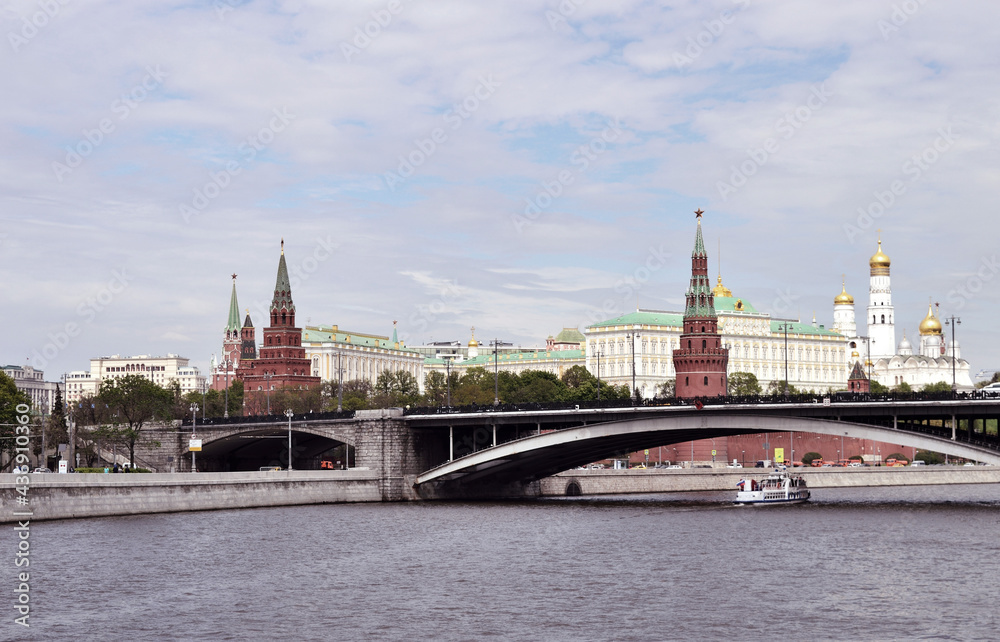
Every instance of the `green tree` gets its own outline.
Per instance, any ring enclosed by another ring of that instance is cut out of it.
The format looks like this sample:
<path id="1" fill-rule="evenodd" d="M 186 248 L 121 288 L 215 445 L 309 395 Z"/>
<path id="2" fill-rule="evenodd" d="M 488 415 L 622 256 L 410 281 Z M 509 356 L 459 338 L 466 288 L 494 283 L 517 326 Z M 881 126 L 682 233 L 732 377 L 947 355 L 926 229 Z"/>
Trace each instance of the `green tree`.
<path id="1" fill-rule="evenodd" d="M 425 374 L 423 404 L 429 406 L 442 407 L 446 405 L 448 398 L 448 384 L 445 373 L 434 371 L 430 371 Z"/>
<path id="2" fill-rule="evenodd" d="M 811 451 L 806 453 L 802 456 L 801 461 L 805 466 L 810 466 L 814 460 L 823 460 L 821 453 Z"/>
<path id="3" fill-rule="evenodd" d="M 22 404 L 28 407 L 30 412 L 31 402 L 30 397 L 22 391 L 18 390 L 14 379 L 0 371 L 0 444 L 0 451 L 8 455 L 8 461 L 2 470 L 9 468 L 14 462 L 13 458 L 16 453 L 16 429 L 19 424 L 18 419 L 22 414 L 17 411 L 17 407 Z"/>
<path id="4" fill-rule="evenodd" d="M 899 452 L 895 452 L 888 455 L 882 460 L 884 461 L 890 459 L 894 459 L 898 461 L 903 461 L 908 463 L 910 460 L 910 458 Z"/>
<path id="5" fill-rule="evenodd" d="M 107 379 L 102 382 L 97 397 L 97 403 L 103 403 L 106 407 L 107 413 L 106 418 L 120 436 L 122 442 L 128 446 L 130 462 L 135 462 L 135 446 L 146 423 L 156 419 L 169 419 L 173 416 L 174 398 L 170 391 L 139 375 L 130 374 L 123 377 Z"/>
<path id="6" fill-rule="evenodd" d="M 368 380 L 360 379 L 356 379 L 344 382 L 343 387 L 343 402 L 342 409 L 349 411 L 367 409 L 371 409 L 372 388 L 371 384 Z"/>
<path id="7" fill-rule="evenodd" d="M 952 392 L 952 385 L 943 381 L 933 383 L 927 384 L 921 388 L 921 392 L 928 393 L 943 393 Z"/>
<path id="8" fill-rule="evenodd" d="M 923 450 L 918 450 L 915 455 L 914 460 L 919 460 L 923 461 L 928 465 L 943 464 L 945 461 L 945 457 L 943 454 L 931 451 Z"/>
<path id="9" fill-rule="evenodd" d="M 676 378 L 670 378 L 657 385 L 655 393 L 656 397 L 669 398 L 675 397 L 676 392 Z"/>
<path id="10" fill-rule="evenodd" d="M 784 395 L 786 383 L 784 380 L 774 380 L 769 385 L 766 391 L 768 395 Z M 787 384 L 787 394 L 792 395 L 799 394 L 800 391 L 792 384 Z"/>
<path id="11" fill-rule="evenodd" d="M 560 401 L 566 397 L 567 390 L 566 386 L 559 377 L 552 373 L 536 370 L 526 370 L 516 377 L 516 388 L 501 400 L 513 403 L 523 403 L 536 402 L 540 403 Z"/>
<path id="12" fill-rule="evenodd" d="M 416 377 L 409 372 L 404 370 L 393 371 L 385 370 L 379 375 L 374 388 L 374 394 L 373 401 L 376 407 L 382 408 L 395 407 L 402 407 L 415 404 L 419 398 L 419 385 Z"/>
<path id="13" fill-rule="evenodd" d="M 584 366 L 578 365 L 574 365 L 563 373 L 561 380 L 566 387 L 571 390 L 576 390 L 589 383 L 596 383 L 596 378 Z"/>
<path id="14" fill-rule="evenodd" d="M 870 382 L 870 394 L 885 394 L 889 392 L 889 388 L 877 381 L 873 379 Z"/>
<path id="15" fill-rule="evenodd" d="M 52 409 L 47 421 L 46 430 L 46 441 L 48 449 L 57 448 L 59 444 L 65 443 L 68 444 L 69 438 L 66 423 L 66 417 L 65 406 L 62 399 L 61 390 L 57 387 Z"/>
<path id="16" fill-rule="evenodd" d="M 762 389 L 757 378 L 753 373 L 745 372 L 735 372 L 728 377 L 728 394 L 738 396 L 758 395 L 762 393 Z"/>
<path id="17" fill-rule="evenodd" d="M 897 393 L 909 393 L 914 392 L 912 388 L 906 381 L 902 381 L 891 388 L 891 391 Z"/>

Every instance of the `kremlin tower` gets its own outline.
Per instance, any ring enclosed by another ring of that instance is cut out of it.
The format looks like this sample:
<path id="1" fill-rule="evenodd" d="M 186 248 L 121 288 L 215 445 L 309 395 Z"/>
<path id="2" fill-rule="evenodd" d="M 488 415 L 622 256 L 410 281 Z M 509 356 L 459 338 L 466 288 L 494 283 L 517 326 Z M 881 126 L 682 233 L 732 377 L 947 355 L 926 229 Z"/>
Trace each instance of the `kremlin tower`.
<path id="1" fill-rule="evenodd" d="M 233 279 L 230 306 L 227 324 L 224 331 L 224 337 L 221 360 L 216 361 L 213 356 L 211 389 L 224 390 L 227 386 L 227 379 L 231 384 L 241 359 L 242 347 L 241 330 L 239 320 L 239 308 L 235 284 L 237 274 L 232 274 Z M 226 364 L 229 360 L 229 377 L 226 376 Z"/>
<path id="2" fill-rule="evenodd" d="M 892 305 L 890 281 L 890 258 L 882 252 L 881 241 L 879 237 L 877 252 L 870 259 L 870 295 L 867 315 L 868 335 L 870 339 L 870 357 L 872 361 L 882 358 L 890 358 L 894 355 L 896 348 L 894 325 L 894 310 Z"/>
<path id="3" fill-rule="evenodd" d="M 702 236 L 701 221 L 703 213 L 699 208 L 696 212 L 697 226 L 695 245 L 692 254 L 692 273 L 689 287 L 686 293 L 686 305 L 683 320 L 683 329 L 680 338 L 680 347 L 673 351 L 673 361 L 676 374 L 676 397 L 684 398 L 726 396 L 727 390 L 728 349 L 723 347 L 718 329 L 713 293 L 708 275 L 707 256 Z"/>
<path id="4" fill-rule="evenodd" d="M 311 375 L 311 362 L 307 357 L 301 344 L 302 330 L 295 326 L 295 311 L 284 254 L 282 241 L 275 288 L 270 309 L 270 325 L 263 329 L 263 337 L 257 358 L 241 365 L 237 376 L 244 381 L 245 391 L 265 391 L 265 385 L 270 385 L 271 389 L 284 387 L 299 389 L 307 389 L 320 384 L 320 377 Z M 251 325 L 245 331 L 244 337 L 253 337 L 253 330 Z"/>

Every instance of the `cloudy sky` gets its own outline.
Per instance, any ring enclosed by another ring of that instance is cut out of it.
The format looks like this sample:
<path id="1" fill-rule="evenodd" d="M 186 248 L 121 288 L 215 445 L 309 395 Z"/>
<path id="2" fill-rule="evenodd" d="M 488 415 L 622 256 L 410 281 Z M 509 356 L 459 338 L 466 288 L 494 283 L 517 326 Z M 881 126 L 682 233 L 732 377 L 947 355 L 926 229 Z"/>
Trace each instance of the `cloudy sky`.
<path id="1" fill-rule="evenodd" d="M 917 0 L 817 2 L 585 0 L 477 2 L 445 0 L 307 1 L 72 2 L 3 1 L 0 121 L 0 291 L 3 303 L 0 362 L 41 366 L 51 381 L 101 355 L 179 353 L 203 368 L 220 348 L 234 272 L 241 304 L 262 327 L 283 237 L 300 324 L 333 324 L 356 331 L 391 334 L 394 319 L 408 343 L 478 337 L 537 347 L 549 334 L 642 308 L 678 310 L 689 275 L 696 207 L 705 209 L 704 228 L 714 273 L 720 256 L 725 285 L 764 312 L 829 324 L 843 274 L 863 320 L 869 267 L 879 231 L 890 259 L 898 338 L 913 336 L 932 299 L 943 316 L 960 315 L 959 341 L 974 370 L 1000 367 L 995 327 L 998 310 L 997 216 L 1000 44 L 989 26 L 1000 20 L 1000 4 L 984 0 L 950 3 Z"/>

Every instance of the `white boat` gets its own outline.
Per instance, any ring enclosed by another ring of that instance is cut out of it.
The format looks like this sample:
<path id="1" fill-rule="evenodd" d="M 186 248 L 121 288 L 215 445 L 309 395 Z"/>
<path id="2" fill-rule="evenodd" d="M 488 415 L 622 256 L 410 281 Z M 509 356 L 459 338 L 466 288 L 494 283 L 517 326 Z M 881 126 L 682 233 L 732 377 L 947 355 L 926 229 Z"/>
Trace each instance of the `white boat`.
<path id="1" fill-rule="evenodd" d="M 786 471 L 776 470 L 764 480 L 759 482 L 753 479 L 743 479 L 736 485 L 739 489 L 734 504 L 778 504 L 801 503 L 809 500 L 810 494 L 805 481 L 801 476 L 790 476 Z"/>

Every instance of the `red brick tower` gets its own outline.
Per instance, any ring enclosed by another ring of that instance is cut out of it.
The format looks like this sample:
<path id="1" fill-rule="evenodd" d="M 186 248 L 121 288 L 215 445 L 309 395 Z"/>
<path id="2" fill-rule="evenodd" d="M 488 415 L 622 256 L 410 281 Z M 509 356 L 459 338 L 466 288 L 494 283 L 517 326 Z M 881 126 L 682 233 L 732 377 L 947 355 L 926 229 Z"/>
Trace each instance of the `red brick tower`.
<path id="1" fill-rule="evenodd" d="M 263 329 L 262 343 L 257 358 L 246 362 L 245 366 L 240 369 L 238 376 L 244 381 L 245 391 L 250 392 L 266 389 L 265 374 L 271 374 L 269 384 L 275 388 L 307 389 L 320 384 L 320 378 L 311 375 L 311 365 L 301 344 L 302 331 L 295 326 L 295 308 L 292 298 L 282 241 L 276 283 L 270 311 L 270 325 Z"/>
<path id="2" fill-rule="evenodd" d="M 703 212 L 699 209 L 695 212 L 697 217 L 697 229 L 694 250 L 692 254 L 692 274 L 689 287 L 686 293 L 686 303 L 680 347 L 673 352 L 673 360 L 676 373 L 676 397 L 684 398 L 726 396 L 727 389 L 728 350 L 723 347 L 718 330 L 714 299 L 708 275 L 707 256 L 702 236 L 701 221 Z"/>
<path id="3" fill-rule="evenodd" d="M 870 382 L 864 371 L 864 369 L 859 361 L 856 361 L 848 379 L 849 387 L 849 391 L 857 393 L 866 393 L 870 392 Z"/>

